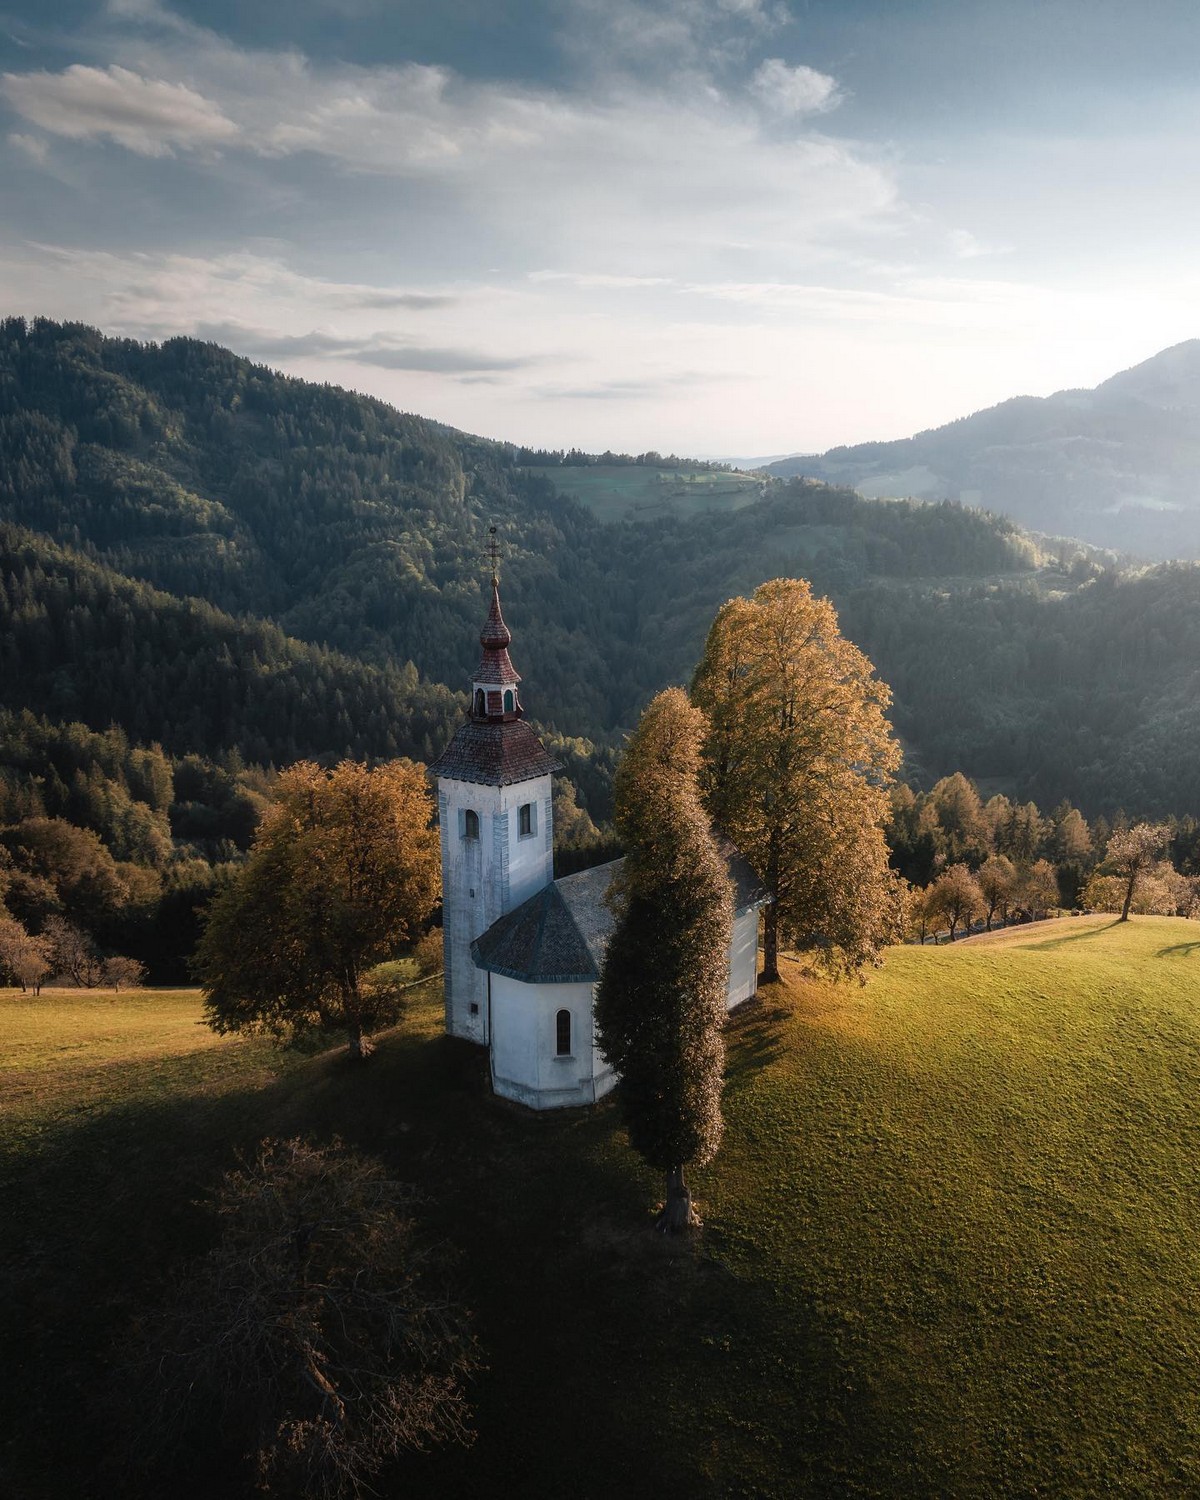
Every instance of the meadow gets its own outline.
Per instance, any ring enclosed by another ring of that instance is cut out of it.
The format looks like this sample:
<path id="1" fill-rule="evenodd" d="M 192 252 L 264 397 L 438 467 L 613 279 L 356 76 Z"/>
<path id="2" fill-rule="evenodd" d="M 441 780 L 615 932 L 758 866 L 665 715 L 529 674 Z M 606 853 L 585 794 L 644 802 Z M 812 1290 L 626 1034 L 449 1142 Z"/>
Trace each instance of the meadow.
<path id="1" fill-rule="evenodd" d="M 166 1266 L 209 1242 L 204 1189 L 263 1134 L 335 1135 L 377 1155 L 424 1192 L 428 1232 L 445 1243 L 488 1361 L 475 1386 L 476 1443 L 404 1460 L 379 1488 L 382 1495 L 663 1496 L 1157 1496 L 1200 1491 L 1200 1323 L 1200 926 L 1180 919 L 1086 917 L 1017 929 L 944 947 L 893 949 L 864 986 L 819 983 L 797 962 L 731 1025 L 725 1142 L 713 1166 L 693 1176 L 706 1227 L 694 1245 L 667 1244 L 648 1230 L 659 1184 L 627 1150 L 615 1108 L 538 1119 L 489 1097 L 479 1054 L 439 1036 L 440 998 L 433 986 L 363 1069 L 334 1052 L 311 1056 L 207 1033 L 195 993 L 0 995 L 3 1344 L 10 1383 L 0 1491 L 29 1499 L 113 1493 L 116 1444 L 101 1403 L 115 1342 Z M 166 1486 L 173 1495 L 235 1494 L 218 1440 L 209 1455 L 186 1455 Z"/>
<path id="2" fill-rule="evenodd" d="M 641 465 L 612 465 L 596 464 L 583 466 L 552 466 L 536 468 L 531 471 L 550 481 L 561 494 L 571 496 L 602 521 L 649 519 L 664 515 L 688 516 L 702 511 L 730 511 L 742 509 L 760 498 L 764 482 L 760 477 L 736 471 L 655 468 Z"/>

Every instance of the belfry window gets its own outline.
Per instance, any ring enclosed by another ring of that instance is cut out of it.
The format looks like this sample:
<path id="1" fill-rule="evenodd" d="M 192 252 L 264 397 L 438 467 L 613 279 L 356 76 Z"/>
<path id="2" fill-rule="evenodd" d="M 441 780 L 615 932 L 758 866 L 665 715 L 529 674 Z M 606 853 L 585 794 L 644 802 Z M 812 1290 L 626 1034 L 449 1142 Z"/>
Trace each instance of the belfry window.
<path id="1" fill-rule="evenodd" d="M 474 809 L 468 809 L 464 811 L 463 822 L 463 838 L 478 840 L 480 835 L 479 822 L 479 815 Z"/>
<path id="2" fill-rule="evenodd" d="M 558 1011 L 556 1018 L 556 1056 L 569 1056 L 571 1052 L 571 1025 L 572 1019 L 571 1012 L 565 1009 Z"/>
<path id="3" fill-rule="evenodd" d="M 504 692 L 504 712 L 511 713 L 515 711 L 515 702 L 513 690 L 509 689 Z"/>
<path id="4" fill-rule="evenodd" d="M 486 710 L 486 705 L 485 694 L 482 689 L 477 689 L 475 695 L 475 712 L 477 716 L 484 717 Z"/>

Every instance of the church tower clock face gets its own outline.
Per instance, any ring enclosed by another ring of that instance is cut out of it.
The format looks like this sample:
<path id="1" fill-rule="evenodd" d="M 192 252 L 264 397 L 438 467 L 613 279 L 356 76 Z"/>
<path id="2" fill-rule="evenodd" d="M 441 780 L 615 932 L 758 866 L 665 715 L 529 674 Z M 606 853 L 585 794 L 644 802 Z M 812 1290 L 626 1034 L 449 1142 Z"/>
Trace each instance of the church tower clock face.
<path id="1" fill-rule="evenodd" d="M 498 919 L 553 881 L 552 775 L 561 768 L 525 721 L 518 674 L 508 653 L 512 638 L 502 615 L 495 547 L 493 543 L 490 608 L 479 637 L 482 655 L 471 682 L 471 712 L 429 771 L 437 785 L 442 848 L 444 975 L 447 1032 L 483 1044 L 491 1042 L 489 974 L 473 964 L 470 945 Z"/>

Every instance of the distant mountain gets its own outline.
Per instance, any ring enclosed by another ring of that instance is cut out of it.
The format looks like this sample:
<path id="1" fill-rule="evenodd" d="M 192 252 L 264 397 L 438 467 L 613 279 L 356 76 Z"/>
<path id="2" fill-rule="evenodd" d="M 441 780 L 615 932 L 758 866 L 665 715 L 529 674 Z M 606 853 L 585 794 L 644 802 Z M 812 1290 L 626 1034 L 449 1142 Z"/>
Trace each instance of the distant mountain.
<path id="1" fill-rule="evenodd" d="M 647 698 L 666 684 L 688 681 L 719 604 L 775 575 L 805 576 L 837 605 L 844 628 L 894 689 L 893 719 L 908 751 L 907 774 L 924 782 L 956 769 L 1049 807 L 1070 796 L 1088 812 L 1200 810 L 1200 567 L 1161 568 L 1126 577 L 1074 544 L 1040 549 L 1010 521 L 954 502 L 877 504 L 843 488 L 779 479 L 736 508 L 671 507 L 625 517 L 620 489 L 632 460 L 536 451 L 479 439 L 342 390 L 287 378 L 211 344 L 175 338 L 160 346 L 108 338 L 81 325 L 0 321 L 0 709 L 123 729 L 133 742 L 226 762 L 404 753 L 428 759 L 452 732 L 484 610 L 482 541 L 495 524 L 504 546 L 503 592 L 530 707 L 599 818 L 607 815 L 613 758 Z M 1192 385 L 1186 354 L 1116 380 L 1112 397 L 1173 420 Z M 1012 423 L 1006 407 L 971 422 Z M 1060 410 L 1059 398 L 1008 407 Z M 1120 389 L 1136 375 L 1137 399 Z"/>
<path id="2" fill-rule="evenodd" d="M 1088 390 L 1065 390 L 1045 398 L 1020 397 L 905 440 L 834 448 L 821 455 L 797 455 L 764 466 L 776 476 L 804 476 L 851 487 L 868 497 L 950 498 L 1006 515 L 1028 528 L 1053 535 L 1068 535 L 1151 559 L 1200 558 L 1200 340 L 1188 340 Z"/>

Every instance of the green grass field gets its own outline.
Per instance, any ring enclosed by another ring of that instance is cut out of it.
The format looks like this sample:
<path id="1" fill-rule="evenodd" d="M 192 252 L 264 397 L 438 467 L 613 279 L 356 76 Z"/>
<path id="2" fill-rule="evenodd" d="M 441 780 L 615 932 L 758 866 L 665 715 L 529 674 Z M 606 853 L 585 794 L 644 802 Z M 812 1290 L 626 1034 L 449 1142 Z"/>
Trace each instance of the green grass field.
<path id="1" fill-rule="evenodd" d="M 380 1488 L 382 1495 L 663 1496 L 1162 1496 L 1200 1493 L 1200 925 L 1175 918 L 1092 918 L 1043 924 L 948 947 L 894 949 L 865 986 L 811 983 L 797 965 L 732 1027 L 725 1144 L 715 1164 L 694 1178 L 707 1224 L 698 1248 L 677 1249 L 646 1230 L 657 1184 L 628 1153 L 613 1108 L 542 1120 L 488 1098 L 478 1054 L 439 1038 L 438 996 L 430 995 L 360 1071 L 331 1053 L 308 1059 L 258 1043 L 216 1040 L 198 1027 L 195 995 L 0 997 L 3 1181 L 4 1321 L 13 1433 L 0 1453 L 0 1492 L 23 1498 L 114 1493 L 92 1395 L 105 1382 L 107 1348 L 163 1265 L 204 1245 L 209 1228 L 195 1200 L 241 1147 L 268 1133 L 336 1134 L 379 1155 L 426 1192 L 430 1230 L 458 1247 L 458 1276 L 489 1361 L 475 1388 L 476 1445 L 407 1459 Z M 173 1495 L 235 1494 L 189 1457 L 169 1487 Z"/>
<path id="2" fill-rule="evenodd" d="M 549 480 L 561 494 L 572 496 L 603 521 L 644 518 L 665 514 L 691 514 L 699 511 L 740 509 L 755 502 L 761 496 L 762 478 L 738 472 L 653 468 L 640 465 L 591 465 L 576 467 L 553 466 L 537 468 L 530 471 Z"/>

